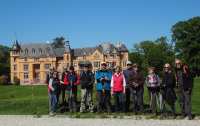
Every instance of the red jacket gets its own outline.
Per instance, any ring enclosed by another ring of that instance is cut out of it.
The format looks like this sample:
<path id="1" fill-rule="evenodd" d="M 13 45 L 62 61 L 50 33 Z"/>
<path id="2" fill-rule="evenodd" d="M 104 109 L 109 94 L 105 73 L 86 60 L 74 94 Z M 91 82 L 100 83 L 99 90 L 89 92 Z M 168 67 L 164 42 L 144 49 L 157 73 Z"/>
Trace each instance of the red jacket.
<path id="1" fill-rule="evenodd" d="M 126 85 L 125 77 L 124 77 L 123 73 L 114 73 L 111 80 L 111 87 L 114 92 L 123 92 L 124 88 Z"/>

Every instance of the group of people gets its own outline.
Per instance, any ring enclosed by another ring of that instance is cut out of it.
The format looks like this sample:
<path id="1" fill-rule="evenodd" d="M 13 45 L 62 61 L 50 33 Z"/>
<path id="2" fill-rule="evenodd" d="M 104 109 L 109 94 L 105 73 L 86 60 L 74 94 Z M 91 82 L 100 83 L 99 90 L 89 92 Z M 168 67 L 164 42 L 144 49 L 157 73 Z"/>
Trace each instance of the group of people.
<path id="1" fill-rule="evenodd" d="M 144 102 L 143 98 L 145 85 L 146 85 L 149 97 L 149 109 L 152 113 L 157 114 L 159 113 L 164 114 L 168 112 L 166 105 L 170 107 L 174 118 L 176 114 L 175 104 L 178 99 L 180 105 L 181 111 L 182 116 L 192 119 L 191 106 L 191 96 L 193 84 L 193 79 L 189 70 L 188 65 L 184 64 L 178 58 L 175 62 L 175 69 L 172 68 L 170 64 L 166 63 L 163 68 L 163 74 L 161 80 L 159 76 L 155 71 L 155 67 L 149 67 L 147 76 L 145 77 L 143 73 L 139 69 L 138 65 L 134 64 L 130 61 L 127 62 L 127 69 L 123 70 L 119 65 L 113 70 L 108 69 L 106 62 L 101 62 L 101 69 L 93 73 L 91 69 L 89 64 L 84 64 L 84 70 L 79 74 L 76 73 L 73 66 L 69 66 L 69 70 L 65 67 L 61 77 L 58 77 L 58 72 L 52 69 L 47 76 L 47 80 L 49 96 L 49 107 L 50 115 L 54 115 L 56 112 L 58 107 L 58 103 L 64 106 L 67 106 L 68 111 L 73 112 L 94 112 L 93 94 L 95 85 L 96 89 L 96 112 L 113 112 L 111 101 L 112 97 L 114 101 L 114 112 L 129 112 L 140 113 L 144 112 Z M 77 106 L 77 86 L 80 85 L 81 89 L 81 100 L 80 107 Z M 61 93 L 61 101 L 58 100 Z"/>

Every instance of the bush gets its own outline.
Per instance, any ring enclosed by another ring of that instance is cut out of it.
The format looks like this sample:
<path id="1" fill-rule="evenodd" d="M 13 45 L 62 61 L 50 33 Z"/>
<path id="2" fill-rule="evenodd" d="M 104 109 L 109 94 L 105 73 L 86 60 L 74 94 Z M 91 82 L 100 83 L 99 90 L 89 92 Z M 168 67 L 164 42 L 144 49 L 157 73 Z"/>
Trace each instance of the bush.
<path id="1" fill-rule="evenodd" d="M 20 85 L 20 79 L 16 77 L 14 77 L 14 85 Z"/>
<path id="2" fill-rule="evenodd" d="M 9 84 L 8 76 L 3 75 L 1 76 L 0 77 L 0 83 L 1 85 L 5 85 Z"/>

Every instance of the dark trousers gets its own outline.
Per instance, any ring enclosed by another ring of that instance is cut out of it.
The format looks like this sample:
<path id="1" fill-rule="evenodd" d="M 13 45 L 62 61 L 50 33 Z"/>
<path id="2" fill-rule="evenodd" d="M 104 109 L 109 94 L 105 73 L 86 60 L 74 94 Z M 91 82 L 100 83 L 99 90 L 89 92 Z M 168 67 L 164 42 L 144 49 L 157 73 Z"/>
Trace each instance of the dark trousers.
<path id="1" fill-rule="evenodd" d="M 160 109 L 161 113 L 165 113 L 166 111 L 166 105 L 167 103 L 170 107 L 174 116 L 176 113 L 175 112 L 175 108 L 176 96 L 175 92 L 173 88 L 168 88 L 170 87 L 166 88 L 168 87 L 161 89 L 160 92 L 162 96 L 161 107 L 161 111 Z"/>
<path id="2" fill-rule="evenodd" d="M 66 94 L 67 85 L 62 84 L 61 87 L 61 92 L 62 100 L 61 98 L 62 102 L 63 103 L 60 103 L 64 105 L 66 102 L 66 96 L 65 98 Z"/>
<path id="3" fill-rule="evenodd" d="M 189 91 L 185 91 L 182 89 L 178 89 L 179 104 L 180 104 L 182 114 L 185 115 L 189 116 L 190 118 L 192 116 L 191 109 L 191 92 Z"/>
<path id="4" fill-rule="evenodd" d="M 61 89 L 61 85 L 58 85 L 58 90 L 56 94 L 57 102 L 59 104 L 60 104 L 59 99 L 60 99 Z"/>
<path id="5" fill-rule="evenodd" d="M 133 112 L 138 112 L 138 111 L 142 112 L 143 110 L 143 98 L 144 88 L 143 87 L 139 87 L 137 88 L 130 88 L 131 97 L 132 101 L 132 106 Z"/>
<path id="6" fill-rule="evenodd" d="M 72 112 L 76 112 L 77 110 L 77 103 L 76 105 L 77 101 L 77 87 L 73 87 L 73 89 L 68 88 L 66 91 L 66 95 L 68 98 L 67 97 L 68 101 L 68 107 L 71 113 Z"/>
<path id="7" fill-rule="evenodd" d="M 111 112 L 111 105 L 110 101 L 111 97 L 110 90 L 106 90 L 103 92 L 102 90 L 98 90 L 97 93 L 97 111 L 100 112 L 104 111 L 105 109 L 107 112 Z"/>
<path id="8" fill-rule="evenodd" d="M 115 112 L 125 112 L 125 107 L 124 103 L 125 99 L 124 101 L 124 96 L 123 92 L 114 92 L 113 96 L 114 95 L 115 108 Z"/>
<path id="9" fill-rule="evenodd" d="M 125 101 L 124 105 L 125 103 L 125 111 L 128 112 L 129 111 L 130 103 L 130 90 L 127 86 L 126 90 L 125 99 L 124 103 Z"/>

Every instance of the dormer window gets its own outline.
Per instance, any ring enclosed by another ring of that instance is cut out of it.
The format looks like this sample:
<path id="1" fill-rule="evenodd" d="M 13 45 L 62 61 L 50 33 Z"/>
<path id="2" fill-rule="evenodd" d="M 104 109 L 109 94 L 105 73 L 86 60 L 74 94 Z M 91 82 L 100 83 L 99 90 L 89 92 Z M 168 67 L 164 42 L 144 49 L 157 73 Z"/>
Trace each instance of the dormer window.
<path id="1" fill-rule="evenodd" d="M 35 54 L 35 49 L 33 47 L 32 52 L 32 54 Z"/>

